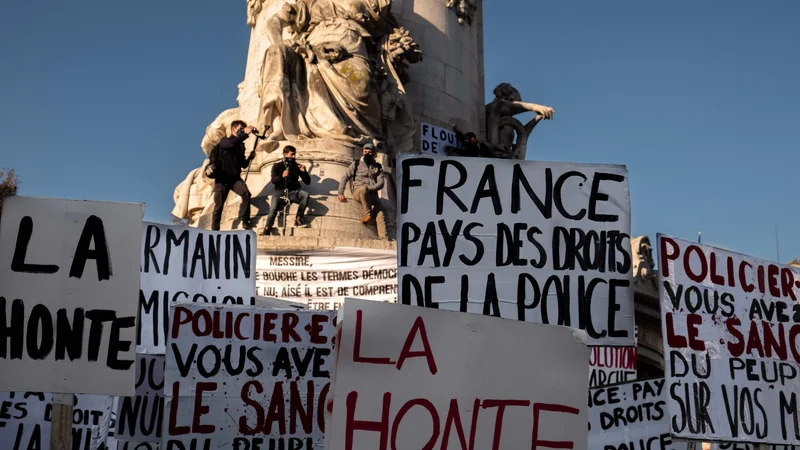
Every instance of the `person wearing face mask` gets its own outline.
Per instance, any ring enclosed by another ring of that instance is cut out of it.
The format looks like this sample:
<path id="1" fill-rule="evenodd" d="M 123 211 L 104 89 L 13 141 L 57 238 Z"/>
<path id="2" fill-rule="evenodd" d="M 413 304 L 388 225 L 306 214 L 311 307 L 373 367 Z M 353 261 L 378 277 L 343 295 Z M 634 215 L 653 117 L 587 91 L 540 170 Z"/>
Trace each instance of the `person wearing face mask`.
<path id="1" fill-rule="evenodd" d="M 363 146 L 363 153 L 361 158 L 351 163 L 339 184 L 338 198 L 339 202 L 345 202 L 344 192 L 346 183 L 350 182 L 353 199 L 362 206 L 363 214 L 361 222 L 366 225 L 375 219 L 377 227 L 378 237 L 383 240 L 387 240 L 386 226 L 384 213 L 377 193 L 385 186 L 384 174 L 382 167 L 375 159 L 375 148 L 373 144 L 368 143 Z"/>
<path id="2" fill-rule="evenodd" d="M 312 180 L 305 165 L 296 163 L 296 149 L 291 145 L 284 147 L 283 154 L 284 158 L 273 165 L 271 172 L 271 181 L 275 188 L 270 204 L 270 209 L 264 231 L 265 236 L 271 234 L 277 213 L 280 209 L 286 206 L 286 201 L 299 204 L 295 220 L 295 227 L 306 227 L 304 216 L 308 202 L 309 193 L 301 189 L 300 179 L 308 186 Z"/>

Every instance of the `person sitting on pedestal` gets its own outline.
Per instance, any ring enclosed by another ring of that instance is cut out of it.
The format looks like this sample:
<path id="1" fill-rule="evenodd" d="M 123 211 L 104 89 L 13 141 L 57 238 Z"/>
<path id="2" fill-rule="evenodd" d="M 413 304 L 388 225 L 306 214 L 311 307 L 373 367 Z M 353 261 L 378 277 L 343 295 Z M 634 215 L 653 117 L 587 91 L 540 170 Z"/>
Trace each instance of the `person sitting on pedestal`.
<path id="1" fill-rule="evenodd" d="M 296 163 L 296 149 L 292 146 L 286 146 L 283 151 L 284 158 L 273 165 L 271 172 L 271 181 L 275 189 L 270 204 L 270 209 L 264 233 L 267 235 L 271 234 L 276 216 L 279 210 L 286 206 L 286 202 L 297 203 L 298 207 L 295 222 L 296 227 L 307 226 L 304 217 L 309 197 L 309 193 L 301 189 L 300 180 L 309 186 L 311 179 L 305 165 Z"/>
<path id="2" fill-rule="evenodd" d="M 363 154 L 361 158 L 351 163 L 339 184 L 338 198 L 339 202 L 345 202 L 344 191 L 346 183 L 350 180 L 354 200 L 362 205 L 363 211 L 362 223 L 366 225 L 375 218 L 379 240 L 387 240 L 386 226 L 384 213 L 377 193 L 384 187 L 385 182 L 382 166 L 375 159 L 375 148 L 373 144 L 368 143 L 363 146 Z"/>

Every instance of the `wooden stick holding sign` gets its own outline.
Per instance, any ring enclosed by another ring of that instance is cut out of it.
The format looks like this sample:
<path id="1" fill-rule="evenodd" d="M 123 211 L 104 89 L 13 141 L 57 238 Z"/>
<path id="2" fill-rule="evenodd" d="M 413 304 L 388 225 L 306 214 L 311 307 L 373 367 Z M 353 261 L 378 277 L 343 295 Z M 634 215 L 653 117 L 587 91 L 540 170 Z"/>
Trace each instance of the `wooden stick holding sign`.
<path id="1" fill-rule="evenodd" d="M 52 415 L 50 439 L 50 450 L 70 450 L 72 447 L 72 426 L 74 394 L 53 394 L 51 402 L 52 406 Z"/>

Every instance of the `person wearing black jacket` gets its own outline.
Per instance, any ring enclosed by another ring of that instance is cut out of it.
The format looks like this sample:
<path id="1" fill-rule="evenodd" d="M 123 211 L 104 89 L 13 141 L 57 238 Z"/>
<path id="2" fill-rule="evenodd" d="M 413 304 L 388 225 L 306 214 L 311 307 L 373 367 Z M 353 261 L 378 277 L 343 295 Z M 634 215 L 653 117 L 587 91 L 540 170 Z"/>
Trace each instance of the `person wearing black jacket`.
<path id="1" fill-rule="evenodd" d="M 271 181 L 275 188 L 270 204 L 270 209 L 265 229 L 264 234 L 271 234 L 277 212 L 286 206 L 283 197 L 285 193 L 289 202 L 299 204 L 295 220 L 295 227 L 306 226 L 304 216 L 308 202 L 309 193 L 301 189 L 300 179 L 309 186 L 311 179 L 305 165 L 299 164 L 295 161 L 296 149 L 289 145 L 284 148 L 283 153 L 284 159 L 274 164 L 271 171 Z"/>
<path id="2" fill-rule="evenodd" d="M 231 135 L 222 139 L 218 145 L 218 154 L 217 158 L 218 174 L 215 179 L 214 200 L 214 208 L 212 216 L 212 230 L 219 230 L 223 208 L 228 195 L 231 190 L 241 197 L 242 201 L 239 210 L 239 217 L 243 229 L 251 229 L 250 218 L 250 209 L 251 195 L 241 176 L 241 171 L 248 166 L 255 156 L 254 151 L 246 159 L 244 142 L 255 127 L 247 126 L 244 121 L 237 120 L 231 123 Z"/>

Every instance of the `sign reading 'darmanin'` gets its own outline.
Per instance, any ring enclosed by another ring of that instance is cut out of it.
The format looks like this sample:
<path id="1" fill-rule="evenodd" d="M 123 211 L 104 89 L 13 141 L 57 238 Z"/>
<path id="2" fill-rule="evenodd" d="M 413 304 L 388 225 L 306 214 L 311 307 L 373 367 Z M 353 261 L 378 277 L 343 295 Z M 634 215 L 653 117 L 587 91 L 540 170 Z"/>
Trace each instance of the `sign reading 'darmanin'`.
<path id="1" fill-rule="evenodd" d="M 522 321 L 561 325 L 585 330 L 591 345 L 634 345 L 630 233 L 630 205 L 627 170 L 622 166 L 464 158 L 436 158 L 407 155 L 399 158 L 400 205 L 399 212 L 399 298 L 402 303 L 516 319 Z"/>
<path id="2" fill-rule="evenodd" d="M 672 434 L 677 437 L 696 440 L 800 445 L 800 411 L 798 406 L 800 387 L 800 270 L 736 253 L 659 234 L 659 281 L 665 368 L 669 396 L 667 401 Z"/>
<path id="3" fill-rule="evenodd" d="M 168 225 L 144 222 L 141 232 L 142 245 L 141 284 L 139 296 L 140 324 L 137 330 L 137 354 L 164 354 L 170 304 L 176 302 L 188 302 L 222 304 L 254 305 L 256 269 L 256 237 L 253 231 L 220 232 L 182 226 Z"/>

